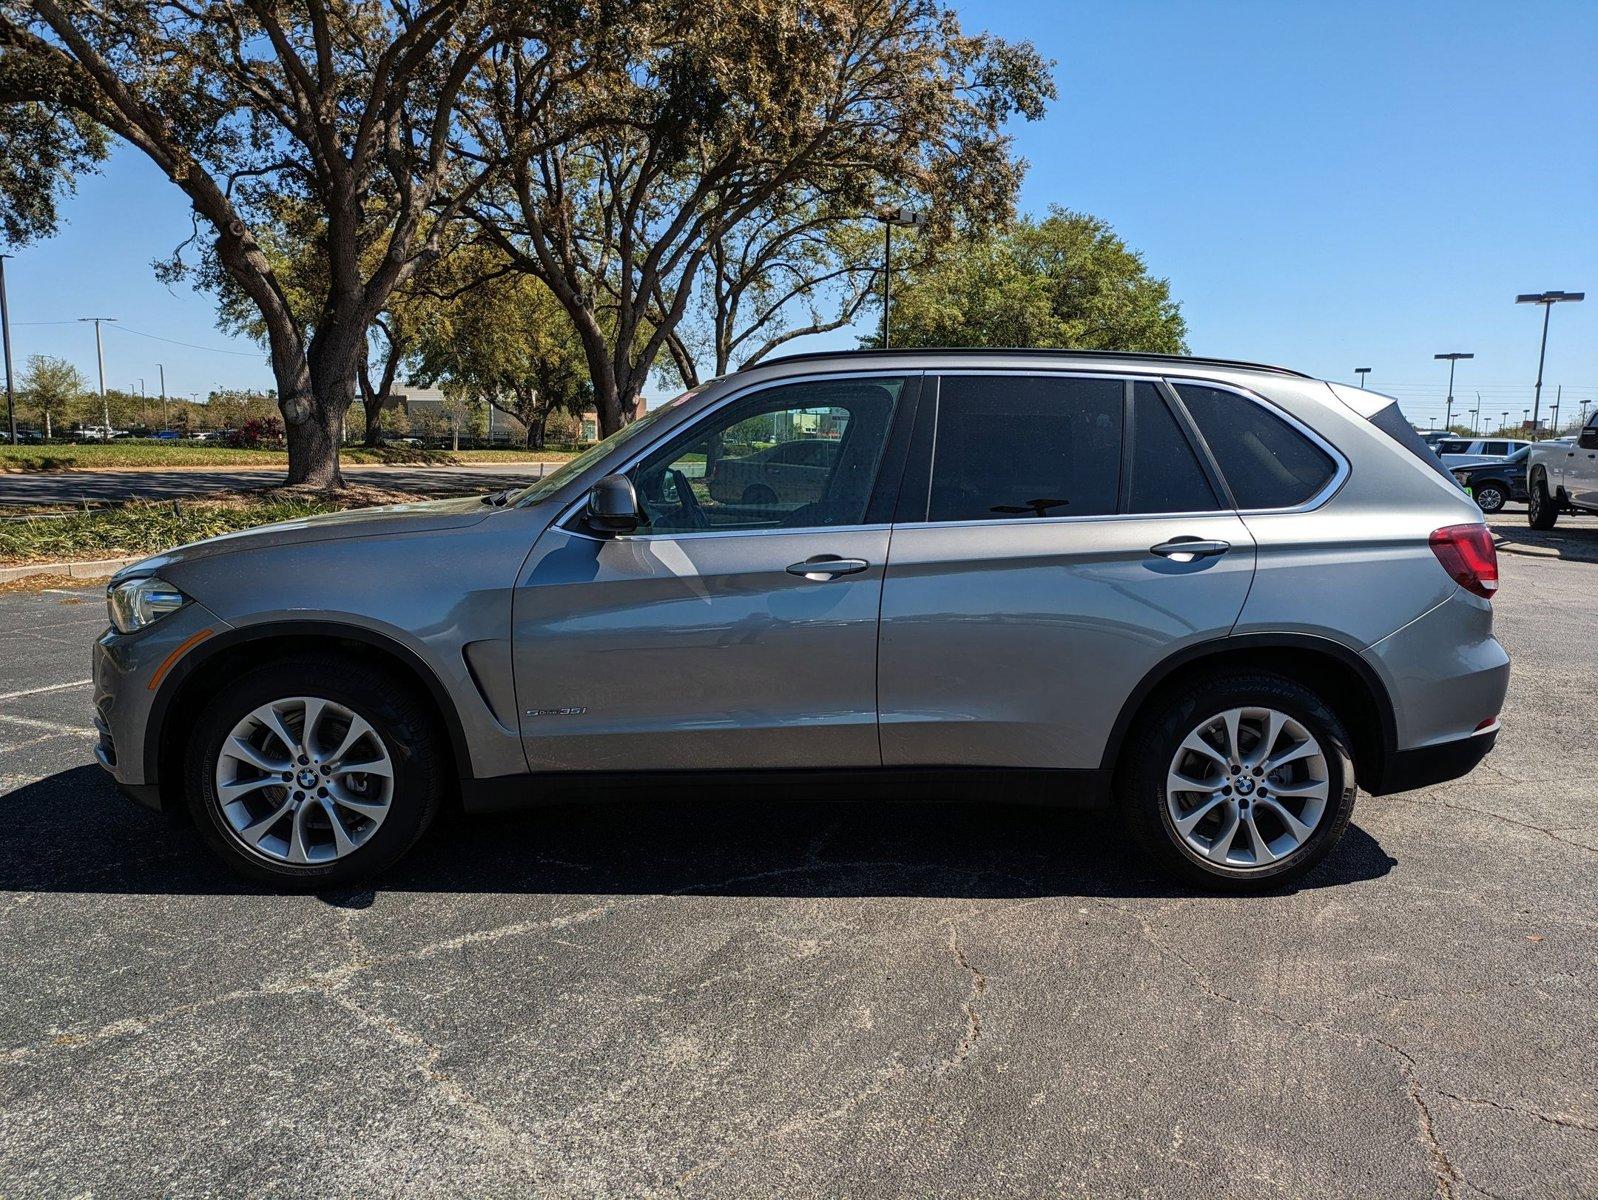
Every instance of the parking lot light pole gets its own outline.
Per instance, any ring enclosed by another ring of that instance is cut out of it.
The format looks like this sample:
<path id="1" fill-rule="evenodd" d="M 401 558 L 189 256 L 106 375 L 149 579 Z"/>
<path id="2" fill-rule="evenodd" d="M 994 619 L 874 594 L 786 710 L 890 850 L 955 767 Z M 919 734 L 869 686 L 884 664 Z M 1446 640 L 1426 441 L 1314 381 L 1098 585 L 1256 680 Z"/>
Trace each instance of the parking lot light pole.
<path id="1" fill-rule="evenodd" d="M 98 368 L 99 392 L 101 397 L 104 422 L 104 440 L 109 441 L 111 437 L 111 426 L 105 382 L 103 347 L 101 328 L 102 322 L 114 322 L 117 318 L 103 317 L 79 318 L 80 322 L 92 322 L 95 328 Z"/>
<path id="2" fill-rule="evenodd" d="M 883 279 L 883 298 L 882 343 L 884 350 L 891 347 L 891 282 L 892 260 L 892 230 L 894 226 L 921 228 L 929 222 L 926 215 L 907 206 L 883 207 L 875 216 L 883 223 L 885 233 Z"/>
<path id="3" fill-rule="evenodd" d="M 1542 293 L 1516 295 L 1516 303 L 1538 304 L 1544 307 L 1544 318 L 1541 337 L 1537 375 L 1534 391 L 1533 421 L 1540 415 L 1540 392 L 1542 384 L 1550 315 L 1552 306 L 1560 302 L 1579 302 L 1585 299 L 1585 292 L 1546 291 Z"/>
<path id="4" fill-rule="evenodd" d="M 162 410 L 163 429 L 170 429 L 168 406 L 164 380 L 164 364 L 158 364 L 160 395 Z"/>
<path id="5" fill-rule="evenodd" d="M 1367 375 L 1373 370 L 1369 367 L 1355 368 L 1355 372 L 1359 377 L 1359 385 L 1361 389 L 1365 389 L 1367 382 Z"/>
<path id="6" fill-rule="evenodd" d="M 1445 429 L 1450 425 L 1453 400 L 1453 390 L 1455 367 L 1458 360 L 1474 358 L 1473 353 L 1453 352 L 1433 355 L 1435 360 L 1449 360 L 1449 379 L 1444 421 Z"/>
<path id="7" fill-rule="evenodd" d="M 9 431 L 11 443 L 15 445 L 18 441 L 15 414 L 15 405 L 12 354 L 9 325 L 9 318 L 4 269 L 5 260 L 13 256 L 7 254 L 0 254 L 0 338 L 3 338 L 3 352 L 6 381 L 6 399 Z"/>

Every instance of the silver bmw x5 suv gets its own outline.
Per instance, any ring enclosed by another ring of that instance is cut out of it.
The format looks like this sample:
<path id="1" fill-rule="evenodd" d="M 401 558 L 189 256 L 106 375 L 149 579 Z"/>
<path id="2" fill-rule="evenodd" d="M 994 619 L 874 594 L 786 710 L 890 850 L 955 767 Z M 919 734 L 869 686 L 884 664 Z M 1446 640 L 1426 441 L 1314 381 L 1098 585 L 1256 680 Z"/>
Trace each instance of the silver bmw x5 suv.
<path id="1" fill-rule="evenodd" d="M 137 563 L 109 584 L 110 625 L 93 654 L 100 762 L 138 800 L 192 818 L 206 841 L 238 871 L 280 886 L 317 886 L 375 873 L 406 853 L 446 801 L 472 812 L 714 775 L 759 796 L 773 776 L 941 790 L 1107 809 L 1165 867 L 1198 883 L 1237 890 L 1282 884 L 1328 855 L 1348 823 L 1357 786 L 1376 796 L 1461 776 L 1493 747 L 1509 661 L 1491 632 L 1496 552 L 1478 513 L 1387 398 L 1272 367 L 1205 359 L 1067 352 L 902 351 L 792 356 L 720 378 L 653 411 L 532 487 L 493 496 L 340 513 L 207 540 Z M 798 471 L 784 443 L 804 443 Z"/>

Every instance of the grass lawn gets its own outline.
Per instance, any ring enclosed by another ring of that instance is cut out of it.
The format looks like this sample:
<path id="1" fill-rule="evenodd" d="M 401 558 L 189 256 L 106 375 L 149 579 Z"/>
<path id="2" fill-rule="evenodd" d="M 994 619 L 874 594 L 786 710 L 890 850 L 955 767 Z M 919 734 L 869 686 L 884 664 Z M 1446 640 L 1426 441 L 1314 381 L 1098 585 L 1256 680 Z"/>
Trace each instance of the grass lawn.
<path id="1" fill-rule="evenodd" d="M 167 443 L 152 441 L 126 441 L 107 444 L 16 445 L 0 444 L 0 473 L 55 471 L 73 469 L 111 469 L 135 467 L 243 467 L 268 468 L 287 466 L 285 451 L 234 449 L 213 444 Z M 532 452 L 522 449 L 463 450 L 456 452 L 398 445 L 375 449 L 345 447 L 340 454 L 344 464 L 385 464 L 413 466 L 535 462 L 564 462 L 577 452 L 565 449 Z"/>
<path id="2" fill-rule="evenodd" d="M 146 501 L 19 521 L 0 522 L 0 566 L 59 561 L 79 561 L 152 554 L 196 540 L 266 524 L 342 509 L 419 498 L 371 489 L 352 488 L 335 499 L 324 493 L 199 498 L 179 501 Z"/>

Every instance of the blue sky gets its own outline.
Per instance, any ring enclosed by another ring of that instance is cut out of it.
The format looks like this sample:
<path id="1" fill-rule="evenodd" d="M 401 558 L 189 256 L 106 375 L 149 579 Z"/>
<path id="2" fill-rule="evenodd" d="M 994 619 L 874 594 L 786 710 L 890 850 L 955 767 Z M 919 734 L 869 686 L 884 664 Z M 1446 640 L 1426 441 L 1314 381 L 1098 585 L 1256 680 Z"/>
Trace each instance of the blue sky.
<path id="1" fill-rule="evenodd" d="M 1349 381 L 1355 366 L 1371 366 L 1370 387 L 1397 395 L 1413 418 L 1441 417 L 1446 369 L 1434 352 L 1474 351 L 1476 360 L 1461 364 L 1455 393 L 1495 413 L 1529 406 L 1541 311 L 1511 302 L 1518 291 L 1588 290 L 1590 300 L 1554 310 L 1544 402 L 1562 382 L 1568 400 L 1598 400 L 1598 3 L 1494 3 L 1003 3 L 961 4 L 966 26 L 1033 40 L 1056 64 L 1060 97 L 1044 122 L 1016 128 L 1019 150 L 1031 163 L 1021 207 L 1039 213 L 1054 203 L 1107 218 L 1182 301 L 1194 352 L 1278 362 Z M 66 205 L 66 225 L 55 239 L 24 250 L 7 264 L 17 365 L 31 352 L 68 356 L 94 380 L 94 333 L 74 317 L 112 314 L 122 322 L 105 333 L 108 384 L 155 391 L 161 362 L 172 394 L 271 384 L 270 372 L 253 346 L 217 333 L 210 297 L 157 284 L 149 267 L 190 233 L 182 197 L 138 155 L 123 150 Z M 821 345 L 854 344 L 838 334 Z M 188 349 L 143 334 L 208 348 Z"/>

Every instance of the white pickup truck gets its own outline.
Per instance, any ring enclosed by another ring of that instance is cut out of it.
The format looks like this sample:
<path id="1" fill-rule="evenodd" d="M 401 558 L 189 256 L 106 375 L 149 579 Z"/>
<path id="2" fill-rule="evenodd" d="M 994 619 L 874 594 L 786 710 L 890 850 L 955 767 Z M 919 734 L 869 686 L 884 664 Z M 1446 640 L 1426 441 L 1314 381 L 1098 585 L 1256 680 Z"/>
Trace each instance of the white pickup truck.
<path id="1" fill-rule="evenodd" d="M 1527 460 L 1528 519 L 1532 528 L 1543 530 L 1553 529 L 1560 512 L 1583 512 L 1598 514 L 1598 412 L 1594 412 L 1575 440 L 1546 441 L 1534 444 Z"/>

